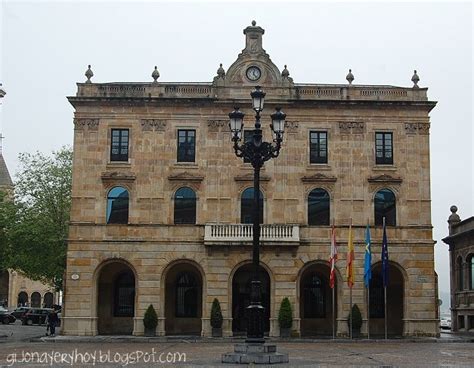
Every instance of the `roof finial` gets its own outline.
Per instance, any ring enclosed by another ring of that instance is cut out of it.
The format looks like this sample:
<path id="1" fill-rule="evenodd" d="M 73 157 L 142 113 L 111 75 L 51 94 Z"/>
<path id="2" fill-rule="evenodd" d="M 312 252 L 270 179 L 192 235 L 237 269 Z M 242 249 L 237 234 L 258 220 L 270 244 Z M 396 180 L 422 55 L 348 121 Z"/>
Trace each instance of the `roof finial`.
<path id="1" fill-rule="evenodd" d="M 281 74 L 283 78 L 288 78 L 288 77 L 290 74 L 287 68 L 287 65 L 284 65 L 284 68 Z"/>
<path id="2" fill-rule="evenodd" d="M 224 64 L 220 63 L 220 66 L 217 71 L 217 74 L 219 78 L 224 78 L 225 76 L 225 71 L 222 66 Z"/>
<path id="3" fill-rule="evenodd" d="M 252 20 L 251 24 L 253 25 L 251 26 L 256 26 L 256 21 L 254 20 Z"/>
<path id="4" fill-rule="evenodd" d="M 351 85 L 354 80 L 355 79 L 351 69 L 349 69 L 349 73 L 347 74 L 346 79 L 349 83 Z"/>
<path id="5" fill-rule="evenodd" d="M 417 74 L 417 70 L 414 70 L 414 73 L 411 79 L 411 80 L 414 84 L 412 88 L 419 88 L 418 83 L 420 79 L 418 75 Z"/>
<path id="6" fill-rule="evenodd" d="M 91 65 L 88 65 L 88 69 L 86 70 L 85 75 L 87 78 L 86 82 L 84 83 L 92 83 L 90 79 L 94 76 L 94 75 L 91 69 Z"/>
<path id="7" fill-rule="evenodd" d="M 160 74 L 158 70 L 157 69 L 157 65 L 156 67 L 155 65 L 154 70 L 151 75 L 154 80 L 154 84 L 158 83 L 157 80 L 160 76 Z"/>

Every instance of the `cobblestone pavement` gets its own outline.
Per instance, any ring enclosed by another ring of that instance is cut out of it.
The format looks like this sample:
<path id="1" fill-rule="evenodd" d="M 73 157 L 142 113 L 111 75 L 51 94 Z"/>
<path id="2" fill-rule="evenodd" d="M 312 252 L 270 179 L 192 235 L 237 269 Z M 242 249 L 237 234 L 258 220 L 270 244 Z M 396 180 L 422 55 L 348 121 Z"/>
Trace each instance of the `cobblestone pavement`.
<path id="1" fill-rule="evenodd" d="M 37 342 L 11 342 L 0 344 L 0 367 L 43 367 L 47 366 L 60 367 L 134 367 L 141 368 L 159 366 L 208 367 L 222 367 L 239 366 L 220 363 L 222 354 L 233 350 L 233 343 L 220 341 L 210 342 L 191 342 L 182 340 L 173 342 L 115 342 L 70 342 L 47 341 Z M 474 344 L 470 342 L 438 342 L 425 341 L 415 342 L 404 341 L 338 342 L 327 341 L 309 342 L 278 342 L 278 351 L 289 353 L 291 362 L 277 367 L 440 367 L 474 367 Z"/>

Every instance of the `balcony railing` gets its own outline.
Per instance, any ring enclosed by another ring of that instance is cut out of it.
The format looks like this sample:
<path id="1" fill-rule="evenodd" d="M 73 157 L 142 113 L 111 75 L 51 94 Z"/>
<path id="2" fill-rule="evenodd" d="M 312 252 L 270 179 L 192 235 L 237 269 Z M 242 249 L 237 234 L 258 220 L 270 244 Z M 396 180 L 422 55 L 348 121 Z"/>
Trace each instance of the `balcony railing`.
<path id="1" fill-rule="evenodd" d="M 251 243 L 253 235 L 253 224 L 205 224 L 205 234 L 204 239 L 205 243 L 241 243 L 245 242 Z M 299 226 L 291 224 L 262 224 L 260 240 L 263 243 L 271 242 L 280 243 L 299 243 L 300 239 L 299 230 Z"/>

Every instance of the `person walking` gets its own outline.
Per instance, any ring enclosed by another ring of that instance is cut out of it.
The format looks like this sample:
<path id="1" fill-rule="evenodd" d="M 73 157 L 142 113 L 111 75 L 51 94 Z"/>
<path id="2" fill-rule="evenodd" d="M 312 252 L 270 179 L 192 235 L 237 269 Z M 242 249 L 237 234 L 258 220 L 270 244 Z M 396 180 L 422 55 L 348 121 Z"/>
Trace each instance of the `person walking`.
<path id="1" fill-rule="evenodd" d="M 48 320 L 50 332 L 50 336 L 53 337 L 55 336 L 55 329 L 58 324 L 59 320 L 58 314 L 57 314 L 56 310 L 53 310 L 48 316 Z"/>

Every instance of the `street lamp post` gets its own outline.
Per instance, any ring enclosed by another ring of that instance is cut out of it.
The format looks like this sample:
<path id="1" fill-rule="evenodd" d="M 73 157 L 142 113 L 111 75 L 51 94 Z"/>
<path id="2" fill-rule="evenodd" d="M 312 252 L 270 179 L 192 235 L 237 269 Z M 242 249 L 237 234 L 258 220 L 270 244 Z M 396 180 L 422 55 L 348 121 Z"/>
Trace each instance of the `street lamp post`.
<path id="1" fill-rule="evenodd" d="M 248 308 L 248 312 L 247 337 L 246 342 L 251 343 L 264 343 L 264 308 L 261 301 L 261 283 L 258 275 L 260 252 L 260 180 L 260 170 L 265 162 L 278 156 L 280 151 L 284 130 L 286 116 L 278 106 L 276 112 L 271 115 L 272 122 L 270 126 L 272 130 L 273 140 L 274 144 L 262 141 L 262 132 L 260 120 L 260 113 L 263 109 L 265 95 L 260 86 L 257 86 L 251 93 L 253 109 L 256 113 L 255 118 L 255 126 L 252 139 L 239 145 L 242 138 L 244 114 L 236 107 L 229 115 L 230 121 L 229 123 L 232 134 L 233 147 L 237 157 L 241 157 L 250 162 L 254 169 L 254 187 L 253 230 L 253 258 L 254 272 L 251 284 L 250 304 Z"/>

